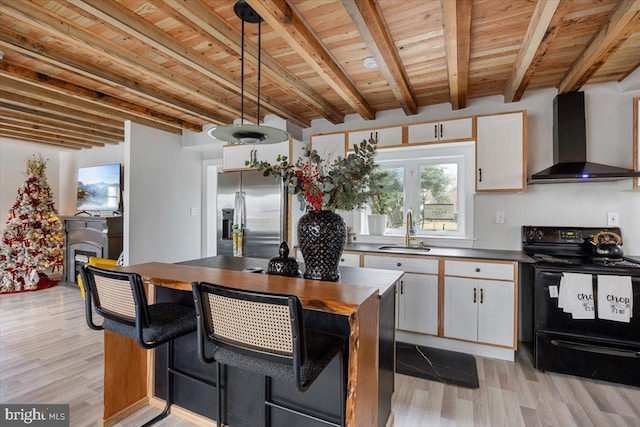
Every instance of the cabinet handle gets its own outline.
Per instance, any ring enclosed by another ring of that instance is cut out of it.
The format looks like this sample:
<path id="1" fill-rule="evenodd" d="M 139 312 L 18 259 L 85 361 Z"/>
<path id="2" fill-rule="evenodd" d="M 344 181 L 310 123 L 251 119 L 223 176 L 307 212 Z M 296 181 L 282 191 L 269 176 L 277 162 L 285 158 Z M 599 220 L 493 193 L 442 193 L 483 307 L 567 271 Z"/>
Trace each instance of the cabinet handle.
<path id="1" fill-rule="evenodd" d="M 401 267 L 402 265 L 401 261 L 400 263 L 399 261 L 397 264 L 398 267 Z"/>
<path id="2" fill-rule="evenodd" d="M 482 182 L 482 168 L 479 168 L 479 182 Z"/>
<path id="3" fill-rule="evenodd" d="M 477 289 L 475 288 L 473 288 L 473 303 L 476 303 L 477 299 L 476 297 L 477 293 Z"/>
<path id="4" fill-rule="evenodd" d="M 400 293 L 402 296 L 403 292 L 403 280 L 401 280 L 400 285 Z"/>
<path id="5" fill-rule="evenodd" d="M 481 288 L 480 291 L 480 304 L 483 304 L 483 288 Z"/>
<path id="6" fill-rule="evenodd" d="M 440 127 L 440 138 L 443 138 L 443 125 L 441 122 Z"/>
<path id="7" fill-rule="evenodd" d="M 438 138 L 437 125 L 436 123 L 434 126 L 434 138 L 438 139 L 436 138 Z"/>
<path id="8" fill-rule="evenodd" d="M 476 269 L 475 267 L 475 272 L 480 272 L 481 270 L 478 266 Z"/>

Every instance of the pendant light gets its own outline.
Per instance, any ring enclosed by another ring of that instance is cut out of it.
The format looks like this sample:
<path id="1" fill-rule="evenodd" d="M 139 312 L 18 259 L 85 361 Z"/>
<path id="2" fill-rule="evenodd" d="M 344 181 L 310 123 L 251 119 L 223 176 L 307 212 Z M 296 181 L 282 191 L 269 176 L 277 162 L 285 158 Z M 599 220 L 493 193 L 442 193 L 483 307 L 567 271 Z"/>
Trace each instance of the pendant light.
<path id="1" fill-rule="evenodd" d="M 207 134 L 216 139 L 234 144 L 271 144 L 283 142 L 289 140 L 289 135 L 286 131 L 272 127 L 256 124 L 244 124 L 244 81 L 245 43 L 244 39 L 245 33 L 245 22 L 254 23 L 258 23 L 258 83 L 257 112 L 256 123 L 259 123 L 260 117 L 260 89 L 261 67 L 261 24 L 262 18 L 247 4 L 245 0 L 240 0 L 235 4 L 234 9 L 235 13 L 242 20 L 241 57 L 241 123 L 218 126 L 209 130 Z"/>

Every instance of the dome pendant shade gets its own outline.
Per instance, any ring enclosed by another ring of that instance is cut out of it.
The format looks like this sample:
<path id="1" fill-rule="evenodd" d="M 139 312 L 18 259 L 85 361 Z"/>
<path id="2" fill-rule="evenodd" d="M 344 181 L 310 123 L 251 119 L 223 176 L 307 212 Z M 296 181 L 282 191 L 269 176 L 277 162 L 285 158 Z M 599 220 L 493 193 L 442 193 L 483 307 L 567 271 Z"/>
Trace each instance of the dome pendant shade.
<path id="1" fill-rule="evenodd" d="M 244 23 L 259 23 L 258 40 L 258 92 L 257 113 L 256 122 L 259 123 L 260 101 L 260 71 L 261 60 L 260 56 L 261 44 L 261 37 L 260 24 L 262 20 L 258 13 L 247 4 L 245 0 L 240 0 L 234 5 L 234 10 L 237 16 L 242 20 L 241 65 L 241 124 L 235 124 L 218 126 L 209 130 L 208 135 L 216 139 L 234 144 L 273 144 L 288 141 L 289 135 L 286 131 L 272 127 L 260 125 L 244 124 L 244 49 L 245 45 L 244 38 Z"/>
<path id="2" fill-rule="evenodd" d="M 283 142 L 289 140 L 289 134 L 283 130 L 268 126 L 248 124 L 230 124 L 217 127 L 208 131 L 209 136 L 219 140 L 236 144 L 273 144 Z"/>

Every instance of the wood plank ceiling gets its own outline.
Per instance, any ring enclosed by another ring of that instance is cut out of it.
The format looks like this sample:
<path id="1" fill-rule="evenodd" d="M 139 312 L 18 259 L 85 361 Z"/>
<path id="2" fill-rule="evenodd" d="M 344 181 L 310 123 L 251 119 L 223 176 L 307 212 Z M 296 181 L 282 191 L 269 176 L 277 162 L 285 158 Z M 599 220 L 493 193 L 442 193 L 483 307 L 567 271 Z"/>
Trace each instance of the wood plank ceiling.
<path id="1" fill-rule="evenodd" d="M 555 87 L 562 93 L 578 90 L 585 84 L 621 81 L 640 65 L 640 0 L 246 0 L 265 19 L 262 28 L 260 113 L 273 113 L 301 127 L 308 127 L 313 119 L 324 118 L 333 123 L 342 123 L 345 115 L 355 113 L 372 120 L 378 111 L 400 108 L 408 115 L 416 114 L 420 107 L 449 102 L 454 110 L 465 108 L 468 99 L 502 94 L 506 103 L 519 100 L 527 90 Z M 201 130 L 204 123 L 224 124 L 240 117 L 240 58 L 241 46 L 240 21 L 233 11 L 234 1 L 212 0 L 0 0 L 0 137 L 36 142 L 65 149 L 80 149 L 119 143 L 123 138 L 123 120 L 129 120 L 175 133 Z M 246 24 L 245 120 L 256 121 L 257 91 L 258 25 Z M 363 67 L 365 57 L 374 57 L 380 67 L 375 70 Z"/>

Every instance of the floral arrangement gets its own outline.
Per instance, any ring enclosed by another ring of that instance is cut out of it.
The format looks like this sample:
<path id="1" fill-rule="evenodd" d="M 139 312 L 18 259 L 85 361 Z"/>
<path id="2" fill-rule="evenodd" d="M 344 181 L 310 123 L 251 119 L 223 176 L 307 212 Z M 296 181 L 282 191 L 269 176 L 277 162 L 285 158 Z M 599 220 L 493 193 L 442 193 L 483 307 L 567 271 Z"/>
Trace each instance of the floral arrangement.
<path id="1" fill-rule="evenodd" d="M 374 161 L 377 144 L 377 135 L 372 133 L 369 140 L 364 140 L 359 144 L 353 144 L 354 151 L 344 158 L 340 157 L 330 163 L 320 157 L 316 150 L 311 150 L 306 146 L 304 154 L 305 158 L 300 158 L 294 163 L 289 162 L 287 156 L 278 156 L 274 165 L 264 161 L 252 161 L 245 164 L 263 172 L 264 176 L 273 176 L 283 181 L 287 187 L 290 194 L 296 195 L 301 204 L 301 209 L 317 211 L 324 210 L 350 210 L 361 207 L 370 201 L 372 195 L 376 188 L 372 183 L 373 172 L 377 167 Z"/>

